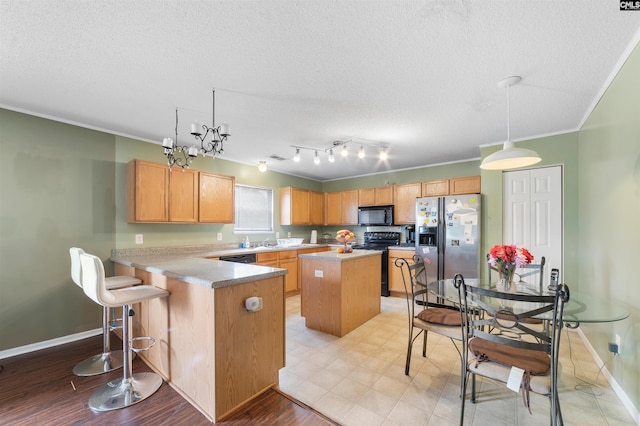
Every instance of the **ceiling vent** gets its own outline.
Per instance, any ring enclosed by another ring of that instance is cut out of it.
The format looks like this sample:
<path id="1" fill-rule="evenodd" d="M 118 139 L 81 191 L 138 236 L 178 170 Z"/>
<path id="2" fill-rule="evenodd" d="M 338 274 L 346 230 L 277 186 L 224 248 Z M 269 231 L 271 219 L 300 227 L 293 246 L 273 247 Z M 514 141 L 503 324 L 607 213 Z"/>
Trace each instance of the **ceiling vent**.
<path id="1" fill-rule="evenodd" d="M 273 154 L 267 157 L 270 158 L 274 160 L 283 161 L 287 160 L 286 159 L 280 156 Z"/>

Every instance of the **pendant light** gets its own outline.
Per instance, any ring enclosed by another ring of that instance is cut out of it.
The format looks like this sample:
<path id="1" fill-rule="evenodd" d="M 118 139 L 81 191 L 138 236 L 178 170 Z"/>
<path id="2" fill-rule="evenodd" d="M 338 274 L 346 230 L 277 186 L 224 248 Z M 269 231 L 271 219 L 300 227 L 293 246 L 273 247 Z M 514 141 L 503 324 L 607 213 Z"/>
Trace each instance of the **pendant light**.
<path id="1" fill-rule="evenodd" d="M 516 148 L 510 138 L 510 104 L 509 87 L 519 83 L 523 79 L 519 76 L 511 76 L 501 81 L 497 84 L 498 88 L 507 88 L 507 140 L 504 142 L 503 149 L 488 156 L 482 161 L 480 168 L 486 170 L 498 170 L 511 169 L 529 166 L 537 163 L 541 161 L 540 156 L 535 151 L 522 148 Z"/>

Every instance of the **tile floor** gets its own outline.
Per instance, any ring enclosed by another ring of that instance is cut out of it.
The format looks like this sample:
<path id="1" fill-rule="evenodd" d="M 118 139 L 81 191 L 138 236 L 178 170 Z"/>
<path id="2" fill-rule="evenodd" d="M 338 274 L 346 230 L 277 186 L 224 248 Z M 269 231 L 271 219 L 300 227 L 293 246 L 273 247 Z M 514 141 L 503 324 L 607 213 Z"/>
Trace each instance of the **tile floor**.
<path id="1" fill-rule="evenodd" d="M 280 389 L 317 410 L 338 423 L 345 426 L 404 425 L 457 425 L 459 421 L 460 398 L 458 398 L 460 378 L 458 355 L 451 341 L 433 333 L 429 334 L 426 359 L 421 356 L 421 344 L 414 345 L 410 375 L 404 375 L 404 368 L 408 328 L 405 299 L 382 297 L 382 313 L 342 338 L 307 329 L 300 313 L 300 296 L 287 298 L 286 309 L 286 340 L 287 366 L 280 371 Z M 576 333 L 568 331 L 563 333 L 560 386 L 560 398 L 565 425 L 634 425 L 632 418 L 608 384 Z M 467 400 L 465 408 L 465 425 L 545 425 L 549 423 L 548 398 L 531 393 L 532 416 L 525 408 L 519 395 L 492 381 L 478 379 L 478 404 L 472 404 Z M 598 386 L 583 385 L 595 381 L 597 376 Z"/>

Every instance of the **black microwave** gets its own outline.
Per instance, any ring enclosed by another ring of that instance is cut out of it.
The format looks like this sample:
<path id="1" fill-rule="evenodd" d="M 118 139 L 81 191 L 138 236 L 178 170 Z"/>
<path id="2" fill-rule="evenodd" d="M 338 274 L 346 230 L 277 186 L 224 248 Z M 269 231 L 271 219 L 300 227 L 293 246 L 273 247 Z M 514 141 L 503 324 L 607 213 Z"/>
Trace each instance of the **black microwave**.
<path id="1" fill-rule="evenodd" d="M 393 215 L 394 205 L 387 205 L 385 206 L 375 206 L 359 207 L 358 212 L 358 225 L 363 226 L 388 226 L 393 225 Z"/>

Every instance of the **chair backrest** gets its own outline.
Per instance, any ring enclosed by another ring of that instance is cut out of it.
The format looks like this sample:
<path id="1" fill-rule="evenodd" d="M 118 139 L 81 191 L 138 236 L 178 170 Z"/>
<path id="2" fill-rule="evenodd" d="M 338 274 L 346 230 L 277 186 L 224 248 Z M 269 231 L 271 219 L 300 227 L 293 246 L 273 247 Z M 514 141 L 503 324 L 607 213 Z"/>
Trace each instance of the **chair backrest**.
<path id="1" fill-rule="evenodd" d="M 458 273 L 454 278 L 454 284 L 458 289 L 459 302 L 463 313 L 463 342 L 467 342 L 474 337 L 479 337 L 488 341 L 506 345 L 511 347 L 541 351 L 547 353 L 553 366 L 557 367 L 562 320 L 564 305 L 569 299 L 569 288 L 563 284 L 559 285 L 558 290 L 551 294 L 535 295 L 504 292 L 465 284 L 463 276 Z M 549 321 L 549 327 L 542 330 L 538 328 L 530 328 L 530 321 L 533 317 Z"/>
<path id="2" fill-rule="evenodd" d="M 86 253 L 81 253 L 80 257 L 82 273 L 82 287 L 86 295 L 100 305 L 111 307 L 120 305 L 114 302 L 114 298 L 106 288 L 105 273 L 102 261 L 96 256 Z"/>
<path id="3" fill-rule="evenodd" d="M 82 288 L 83 287 L 82 283 L 80 254 L 85 253 L 83 249 L 75 247 L 69 249 L 71 264 L 71 275 L 73 282 L 77 285 Z"/>
<path id="4" fill-rule="evenodd" d="M 528 283 L 534 285 L 538 285 L 541 292 L 543 287 L 544 279 L 544 269 L 546 261 L 545 257 L 541 256 L 540 262 L 534 262 L 516 269 L 515 280 Z M 499 275 L 498 269 L 490 264 L 489 261 L 490 255 L 487 253 L 488 276 L 489 282 L 492 283 L 498 279 Z M 492 277 L 492 273 L 497 274 Z"/>
<path id="5" fill-rule="evenodd" d="M 424 266 L 424 262 L 415 256 L 412 263 L 403 258 L 397 258 L 394 263 L 396 267 L 400 269 L 401 274 L 403 281 L 407 303 L 407 307 L 410 321 L 414 318 L 415 303 L 418 301 L 426 307 L 428 300 L 426 283 L 427 281 L 426 270 Z"/>

